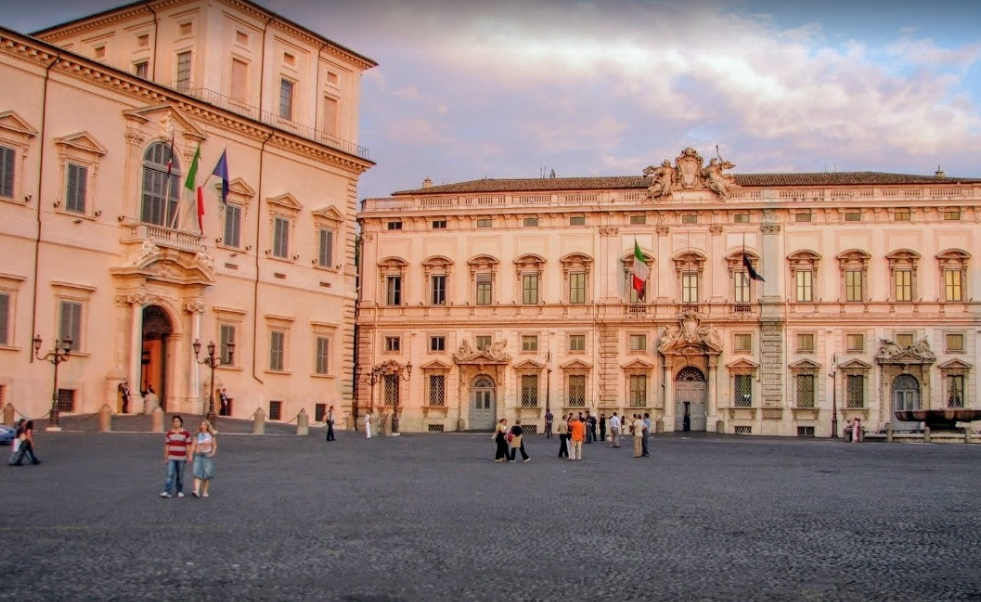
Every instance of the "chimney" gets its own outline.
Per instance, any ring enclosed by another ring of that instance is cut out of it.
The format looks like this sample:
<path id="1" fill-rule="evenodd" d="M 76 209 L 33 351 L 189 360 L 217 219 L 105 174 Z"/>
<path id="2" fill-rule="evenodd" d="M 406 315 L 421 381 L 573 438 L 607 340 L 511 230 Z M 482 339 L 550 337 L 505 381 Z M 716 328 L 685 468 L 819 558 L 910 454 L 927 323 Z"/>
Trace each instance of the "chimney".
<path id="1" fill-rule="evenodd" d="M 935 177 L 940 178 L 944 178 L 946 177 L 945 172 L 941 170 L 940 166 L 938 165 L 937 171 L 934 173 Z"/>
<path id="2" fill-rule="evenodd" d="M 428 177 L 423 181 L 422 188 L 427 189 L 425 188 L 430 188 L 434 185 L 433 184 L 432 180 Z"/>

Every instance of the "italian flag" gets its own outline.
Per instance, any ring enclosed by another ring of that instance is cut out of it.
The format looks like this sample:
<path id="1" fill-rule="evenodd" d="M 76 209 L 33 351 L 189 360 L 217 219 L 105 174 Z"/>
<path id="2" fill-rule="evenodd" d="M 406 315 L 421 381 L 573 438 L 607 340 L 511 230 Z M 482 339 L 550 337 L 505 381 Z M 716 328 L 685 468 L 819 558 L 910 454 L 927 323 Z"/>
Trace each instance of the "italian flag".
<path id="1" fill-rule="evenodd" d="M 637 295 L 640 300 L 644 299 L 645 286 L 646 282 L 650 275 L 650 271 L 646 263 L 645 258 L 635 238 L 633 273 L 632 283 Z"/>
<path id="2" fill-rule="evenodd" d="M 199 143 L 194 156 L 185 183 L 185 188 L 193 192 L 196 190 L 196 207 L 200 233 L 204 235 L 203 228 L 204 203 L 202 186 L 197 186 L 196 178 L 199 162 L 201 158 L 200 147 Z"/>

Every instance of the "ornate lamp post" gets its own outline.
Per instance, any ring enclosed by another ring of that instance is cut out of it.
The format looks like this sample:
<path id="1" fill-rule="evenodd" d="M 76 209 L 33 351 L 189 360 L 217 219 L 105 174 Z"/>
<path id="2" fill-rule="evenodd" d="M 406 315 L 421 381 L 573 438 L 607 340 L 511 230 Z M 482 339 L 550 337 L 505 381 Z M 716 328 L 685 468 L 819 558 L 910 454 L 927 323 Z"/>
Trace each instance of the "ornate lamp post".
<path id="1" fill-rule="evenodd" d="M 394 437 L 399 434 L 399 427 L 398 420 L 400 396 L 396 394 L 395 399 L 395 403 L 392 420 L 392 433 Z M 409 381 L 411 376 L 412 366 L 411 361 L 407 363 L 405 373 L 400 370 L 394 372 L 393 375 L 398 379 Z"/>
<path id="2" fill-rule="evenodd" d="M 552 360 L 551 353 L 550 350 L 547 354 L 546 363 L 547 376 L 546 389 L 546 413 L 550 413 L 550 384 L 552 368 Z"/>
<path id="3" fill-rule="evenodd" d="M 52 401 L 52 405 L 49 417 L 49 421 L 48 430 L 60 430 L 58 403 L 58 368 L 59 364 L 68 361 L 73 342 L 70 336 L 63 341 L 56 340 L 53 350 L 42 356 L 40 352 L 42 344 L 42 339 L 38 333 L 33 340 L 35 352 L 37 359 L 47 361 L 53 364 L 54 371 Z"/>
<path id="4" fill-rule="evenodd" d="M 234 341 L 227 343 L 228 353 L 228 360 L 223 362 L 216 354 L 216 346 L 214 342 L 210 342 L 207 347 L 208 355 L 203 360 L 198 357 L 201 349 L 201 345 L 200 341 L 196 339 L 193 344 L 196 361 L 200 364 L 207 365 L 211 370 L 211 376 L 209 388 L 209 409 L 206 418 L 213 426 L 216 422 L 215 403 L 215 383 L 214 376 L 215 368 L 222 365 L 226 365 L 232 362 L 234 353 L 235 345 Z"/>
<path id="5" fill-rule="evenodd" d="M 832 433 L 831 437 L 834 439 L 838 439 L 838 424 L 837 403 L 836 399 L 837 395 L 837 382 L 836 375 L 838 370 L 836 354 L 833 358 L 832 369 L 831 374 L 828 375 L 833 378 L 832 391 Z"/>

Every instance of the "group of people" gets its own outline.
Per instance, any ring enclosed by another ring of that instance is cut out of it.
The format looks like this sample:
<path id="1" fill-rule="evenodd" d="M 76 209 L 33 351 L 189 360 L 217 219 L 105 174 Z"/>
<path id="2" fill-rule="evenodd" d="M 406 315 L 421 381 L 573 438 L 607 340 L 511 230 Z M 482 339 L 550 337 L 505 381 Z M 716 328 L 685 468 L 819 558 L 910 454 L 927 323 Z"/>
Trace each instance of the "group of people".
<path id="1" fill-rule="evenodd" d="M 12 452 L 8 462 L 9 466 L 23 466 L 23 461 L 25 456 L 29 456 L 32 464 L 37 465 L 41 463 L 35 453 L 35 446 L 33 436 L 34 422 L 21 418 L 18 423 L 16 430 L 15 438 L 12 444 Z"/>
<path id="2" fill-rule="evenodd" d="M 598 416 L 587 411 L 576 415 L 572 412 L 560 419 L 556 425 L 551 411 L 547 411 L 545 418 L 545 438 L 553 438 L 553 432 L 557 433 L 560 441 L 558 458 L 567 458 L 571 461 L 582 460 L 583 445 L 607 440 L 607 426 L 609 426 L 609 447 L 619 448 L 622 435 L 629 434 L 633 440 L 633 458 L 649 457 L 649 440 L 651 429 L 650 413 L 639 414 L 635 413 L 629 418 L 622 418 L 614 411 L 609 420 L 602 413 Z M 531 460 L 523 445 L 523 429 L 518 418 L 509 429 L 506 419 L 502 418 L 498 423 L 493 438 L 497 446 L 495 462 L 514 462 L 519 451 L 525 462 Z"/>
<path id="3" fill-rule="evenodd" d="M 184 428 L 181 416 L 173 416 L 172 421 L 172 429 L 165 434 L 164 456 L 167 474 L 164 490 L 159 496 L 163 498 L 183 497 L 183 478 L 186 465 L 189 461 L 193 468 L 193 485 L 192 496 L 197 497 L 209 497 L 211 482 L 214 476 L 214 457 L 217 452 L 217 434 L 210 422 L 204 419 L 200 424 L 197 432 L 194 436 Z"/>
<path id="4" fill-rule="evenodd" d="M 506 419 L 502 418 L 498 423 L 493 438 L 496 444 L 496 449 L 495 462 L 515 462 L 519 451 L 522 456 L 523 462 L 529 462 L 531 459 L 525 450 L 523 436 L 524 431 L 520 419 L 516 419 L 514 425 L 508 428 Z"/>

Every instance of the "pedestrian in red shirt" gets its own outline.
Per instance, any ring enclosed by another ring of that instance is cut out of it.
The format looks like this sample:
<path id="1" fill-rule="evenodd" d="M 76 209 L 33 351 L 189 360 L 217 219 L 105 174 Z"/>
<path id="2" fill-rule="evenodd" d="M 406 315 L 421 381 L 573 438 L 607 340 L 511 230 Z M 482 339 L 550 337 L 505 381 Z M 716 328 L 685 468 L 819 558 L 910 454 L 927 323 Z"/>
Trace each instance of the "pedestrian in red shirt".
<path id="1" fill-rule="evenodd" d="M 172 498 L 171 491 L 173 486 L 177 497 L 184 497 L 183 490 L 183 476 L 188 456 L 188 448 L 192 441 L 192 435 L 183 428 L 183 419 L 179 416 L 174 416 L 172 420 L 172 429 L 165 435 L 165 462 L 167 469 L 167 477 L 164 490 L 159 496 L 163 498 Z"/>

